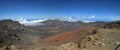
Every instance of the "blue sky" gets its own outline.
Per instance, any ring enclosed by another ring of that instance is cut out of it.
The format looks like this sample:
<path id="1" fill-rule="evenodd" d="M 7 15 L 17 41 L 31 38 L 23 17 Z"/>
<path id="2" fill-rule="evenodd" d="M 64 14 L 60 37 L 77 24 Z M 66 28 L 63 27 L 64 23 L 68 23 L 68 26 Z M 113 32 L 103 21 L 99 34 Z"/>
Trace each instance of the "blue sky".
<path id="1" fill-rule="evenodd" d="M 101 20 L 105 21 L 114 20 L 119 20 L 120 18 L 120 0 L 0 0 L 0 19 L 15 18 L 24 18 L 37 19 L 41 19 L 52 18 L 56 17 L 60 18 L 62 17 L 66 18 L 74 16 L 77 18 L 81 19 L 94 20 Z"/>

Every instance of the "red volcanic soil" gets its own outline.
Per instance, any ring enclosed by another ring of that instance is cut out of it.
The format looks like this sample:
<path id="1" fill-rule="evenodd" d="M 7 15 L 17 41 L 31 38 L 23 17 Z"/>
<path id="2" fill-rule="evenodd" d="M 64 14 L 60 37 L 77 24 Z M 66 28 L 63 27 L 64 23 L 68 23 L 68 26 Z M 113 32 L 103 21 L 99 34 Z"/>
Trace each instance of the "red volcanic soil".
<path id="1" fill-rule="evenodd" d="M 42 39 L 39 41 L 46 42 L 50 42 L 48 43 L 53 42 L 60 43 L 73 42 L 78 42 L 79 41 L 89 33 L 90 33 L 94 32 L 92 31 L 96 29 L 92 27 L 88 27 L 86 28 L 82 28 L 71 31 L 67 32 L 60 33 L 56 35 L 50 37 L 44 38 L 46 39 Z"/>

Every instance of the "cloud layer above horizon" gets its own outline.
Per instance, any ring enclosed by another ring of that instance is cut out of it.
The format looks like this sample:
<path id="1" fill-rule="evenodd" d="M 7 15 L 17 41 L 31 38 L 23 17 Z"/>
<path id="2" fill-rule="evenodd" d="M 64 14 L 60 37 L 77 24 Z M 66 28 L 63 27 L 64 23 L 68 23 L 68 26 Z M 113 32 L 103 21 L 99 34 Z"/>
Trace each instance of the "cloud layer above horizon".
<path id="1" fill-rule="evenodd" d="M 43 24 L 39 22 L 42 22 L 46 20 L 40 20 L 42 19 L 36 20 L 32 20 L 30 21 L 26 19 L 21 19 L 23 18 L 19 19 L 13 19 L 11 20 L 17 21 L 21 24 L 24 24 L 26 26 L 36 26 L 43 25 Z"/>
<path id="2" fill-rule="evenodd" d="M 115 18 L 110 17 L 112 18 L 109 18 L 109 20 L 105 21 L 107 19 L 101 19 L 103 20 L 99 19 L 95 19 L 98 17 L 94 15 L 91 15 L 90 17 L 89 15 L 87 19 L 81 17 L 79 18 L 75 16 L 69 17 L 57 17 L 43 18 L 34 18 L 30 17 L 26 18 L 4 18 L 7 19 L 11 19 L 15 21 L 19 21 L 19 23 L 24 24 L 26 26 L 35 26 L 44 25 L 44 24 L 40 22 L 42 22 L 50 19 L 53 20 L 58 20 L 65 21 L 74 22 L 81 21 L 85 23 L 94 22 L 99 21 L 108 22 L 113 21 L 120 20 L 120 16 L 116 16 Z"/>
<path id="3" fill-rule="evenodd" d="M 19 18 L 17 19 L 13 19 L 11 20 L 18 21 L 20 23 L 25 25 L 26 26 L 34 26 L 45 25 L 42 23 L 41 22 L 48 20 L 50 19 L 35 19 L 30 20 L 26 18 Z M 63 21 L 74 22 L 81 21 L 85 23 L 94 22 L 96 22 L 94 20 L 82 19 L 76 18 L 78 17 L 72 16 L 74 17 L 62 18 L 50 18 L 51 21 L 52 20 L 59 20 Z M 90 18 L 91 18 L 91 17 L 90 16 Z M 93 17 L 92 16 L 92 18 L 93 18 Z"/>

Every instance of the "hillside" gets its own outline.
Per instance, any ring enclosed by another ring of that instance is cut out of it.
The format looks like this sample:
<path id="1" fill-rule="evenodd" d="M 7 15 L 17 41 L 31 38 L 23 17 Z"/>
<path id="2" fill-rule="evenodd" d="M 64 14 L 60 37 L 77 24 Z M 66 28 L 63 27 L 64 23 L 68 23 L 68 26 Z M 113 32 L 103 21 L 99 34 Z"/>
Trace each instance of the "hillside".
<path id="1" fill-rule="evenodd" d="M 96 22 L 85 23 L 81 21 L 73 22 L 66 21 L 56 20 L 49 20 L 51 19 L 41 22 L 43 25 L 37 26 L 27 26 L 28 28 L 33 29 L 39 32 L 41 32 L 39 33 L 43 36 L 40 38 L 44 38 L 52 36 L 60 33 L 72 31 L 80 28 L 87 27 L 100 27 L 105 25 L 107 23 L 105 22 L 98 21 Z"/>
<path id="2" fill-rule="evenodd" d="M 105 25 L 106 27 L 102 28 L 97 28 L 94 32 L 95 34 L 88 35 L 83 38 L 82 39 L 79 43 L 72 43 L 68 42 L 70 43 L 61 44 L 58 48 L 58 50 L 75 50 L 73 49 L 78 50 L 120 50 L 120 38 L 118 37 L 120 37 L 119 22 L 118 21 L 116 22 L 111 22 Z M 111 28 L 107 27 L 108 26 L 112 27 Z"/>
<path id="3" fill-rule="evenodd" d="M 120 33 L 119 35 L 120 31 L 119 29 L 107 29 L 101 28 L 103 29 L 98 29 L 96 30 L 96 34 L 92 35 L 89 35 L 82 39 L 82 43 L 81 41 L 79 45 L 78 46 L 80 47 L 77 47 L 81 49 L 94 50 L 115 50 L 116 48 L 120 43 L 120 37 L 119 39 Z M 117 48 L 117 50 L 119 50 L 120 48 Z"/>
<path id="4" fill-rule="evenodd" d="M 82 38 L 89 34 L 93 34 L 93 31 L 96 29 L 92 27 L 87 27 L 89 28 L 82 28 L 71 31 L 60 33 L 56 35 L 50 37 L 44 38 L 46 39 L 41 39 L 41 41 L 45 42 L 49 42 L 49 43 L 51 42 L 54 43 L 52 42 L 56 43 L 60 43 L 73 42 L 77 42 L 81 41 Z"/>
<path id="5" fill-rule="evenodd" d="M 104 28 L 111 28 L 109 29 L 114 28 L 120 29 L 120 20 L 118 21 L 111 22 L 105 25 Z"/>
<path id="6" fill-rule="evenodd" d="M 115 50 L 115 49 L 119 50 L 120 40 L 119 35 L 120 37 L 119 23 L 120 25 L 119 21 L 106 23 L 104 22 L 98 22 L 84 23 L 79 21 L 77 22 L 60 21 L 58 20 L 48 20 L 43 22 L 44 24 L 45 25 L 35 26 L 25 26 L 16 21 L 8 20 L 2 20 L 4 21 L 0 21 L 0 50 L 84 50 L 82 49 L 91 50 Z"/>
<path id="7" fill-rule="evenodd" d="M 21 32 L 24 32 L 24 26 L 20 24 L 17 22 L 15 22 L 11 20 L 2 20 L 4 21 L 0 21 L 0 48 L 3 47 L 5 47 L 5 49 L 10 49 L 8 47 L 12 45 L 19 44 L 23 43 L 22 42 L 22 40 L 19 35 Z"/>
<path id="8" fill-rule="evenodd" d="M 34 45 L 38 46 L 36 44 L 40 45 L 38 44 L 41 42 L 38 41 L 40 36 L 38 32 L 34 30 L 30 29 L 29 29 L 23 25 L 22 26 L 19 22 L 10 20 L 2 20 L 4 21 L 0 21 L 0 50 L 14 50 L 23 49 L 21 50 L 26 49 L 24 50 L 29 49 L 31 48 L 27 48 L 28 46 L 33 47 L 31 45 L 35 46 Z"/>

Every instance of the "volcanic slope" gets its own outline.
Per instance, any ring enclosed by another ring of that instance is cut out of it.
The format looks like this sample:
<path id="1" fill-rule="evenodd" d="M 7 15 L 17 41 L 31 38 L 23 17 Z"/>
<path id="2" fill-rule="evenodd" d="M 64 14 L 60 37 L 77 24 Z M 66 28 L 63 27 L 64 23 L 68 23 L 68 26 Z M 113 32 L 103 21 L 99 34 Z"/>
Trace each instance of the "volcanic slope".
<path id="1" fill-rule="evenodd" d="M 55 49 L 56 47 L 55 46 L 42 43 L 39 42 L 40 35 L 39 32 L 36 31 L 32 29 L 27 28 L 26 26 L 20 24 L 19 22 L 10 20 L 3 20 L 1 21 L 0 22 L 0 50 L 45 50 L 43 49 L 52 50 L 57 50 Z"/>
<path id="2" fill-rule="evenodd" d="M 89 34 L 93 34 L 93 33 L 95 29 L 94 27 L 88 27 L 84 28 L 80 28 L 72 31 L 60 33 L 56 35 L 49 37 L 48 37 L 44 39 L 40 39 L 40 41 L 46 42 L 50 42 L 49 43 L 51 42 L 54 43 L 58 43 L 56 44 L 61 43 L 74 42 L 78 42 L 84 37 Z"/>

